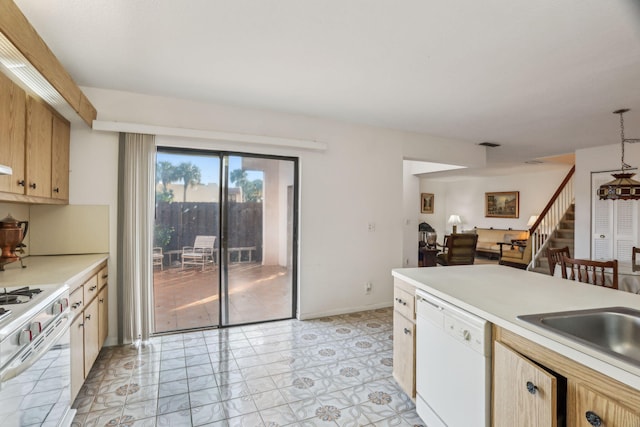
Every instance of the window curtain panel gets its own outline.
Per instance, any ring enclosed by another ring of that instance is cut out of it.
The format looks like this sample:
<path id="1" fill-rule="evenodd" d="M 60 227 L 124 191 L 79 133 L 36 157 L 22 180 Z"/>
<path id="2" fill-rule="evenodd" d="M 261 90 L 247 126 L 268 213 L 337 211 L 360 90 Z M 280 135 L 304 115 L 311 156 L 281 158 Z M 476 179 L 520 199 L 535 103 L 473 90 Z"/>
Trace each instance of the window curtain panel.
<path id="1" fill-rule="evenodd" d="M 153 303 L 152 290 L 153 278 L 152 253 L 154 210 L 155 156 L 155 137 L 150 135 L 124 133 L 123 175 L 122 201 L 123 205 L 122 214 L 122 282 L 123 302 L 122 319 L 123 325 L 122 330 L 124 343 L 143 344 L 149 340 L 153 319 Z"/>

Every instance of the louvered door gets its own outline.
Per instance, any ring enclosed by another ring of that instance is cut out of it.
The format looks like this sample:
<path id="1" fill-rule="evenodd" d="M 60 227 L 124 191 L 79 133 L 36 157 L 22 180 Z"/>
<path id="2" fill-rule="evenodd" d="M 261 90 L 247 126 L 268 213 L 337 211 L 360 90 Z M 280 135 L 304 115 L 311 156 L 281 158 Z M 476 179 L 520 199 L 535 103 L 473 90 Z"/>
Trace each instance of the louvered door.
<path id="1" fill-rule="evenodd" d="M 612 179 L 610 172 L 592 173 L 592 242 L 591 259 L 616 259 L 621 262 L 629 262 L 631 258 L 631 248 L 638 245 L 638 201 L 624 200 L 599 200 L 595 192 L 600 185 Z"/>

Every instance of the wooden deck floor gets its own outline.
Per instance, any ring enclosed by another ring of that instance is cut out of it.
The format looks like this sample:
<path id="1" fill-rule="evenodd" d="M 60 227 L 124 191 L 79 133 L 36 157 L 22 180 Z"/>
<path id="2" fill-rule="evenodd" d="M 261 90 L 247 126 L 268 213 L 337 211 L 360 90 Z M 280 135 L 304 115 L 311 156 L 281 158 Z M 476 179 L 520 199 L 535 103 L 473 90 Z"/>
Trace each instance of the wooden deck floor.
<path id="1" fill-rule="evenodd" d="M 176 267 L 154 270 L 154 288 L 155 332 L 158 333 L 215 326 L 219 324 L 218 266 L 207 266 L 203 272 L 198 268 L 184 268 Z M 265 266 L 255 263 L 230 264 L 229 273 L 229 325 L 288 318 L 292 317 L 292 304 L 291 273 L 287 268 L 278 266 Z"/>

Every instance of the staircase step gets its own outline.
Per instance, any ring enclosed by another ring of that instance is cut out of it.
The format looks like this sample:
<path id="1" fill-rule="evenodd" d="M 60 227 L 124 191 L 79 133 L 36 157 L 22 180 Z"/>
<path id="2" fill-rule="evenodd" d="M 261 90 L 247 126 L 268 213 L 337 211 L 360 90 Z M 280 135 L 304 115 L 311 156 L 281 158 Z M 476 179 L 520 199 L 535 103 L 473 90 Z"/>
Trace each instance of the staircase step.
<path id="1" fill-rule="evenodd" d="M 574 240 L 573 239 L 574 235 L 574 230 L 570 229 L 557 229 L 556 232 L 555 238 L 570 239 Z"/>

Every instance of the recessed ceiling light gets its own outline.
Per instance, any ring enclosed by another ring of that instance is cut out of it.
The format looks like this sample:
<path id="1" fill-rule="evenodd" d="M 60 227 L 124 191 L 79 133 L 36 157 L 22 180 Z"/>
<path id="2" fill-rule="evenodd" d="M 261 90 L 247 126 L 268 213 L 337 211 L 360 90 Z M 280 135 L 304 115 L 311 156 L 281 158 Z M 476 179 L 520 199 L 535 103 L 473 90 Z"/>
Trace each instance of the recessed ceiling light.
<path id="1" fill-rule="evenodd" d="M 492 148 L 499 147 L 501 144 L 490 142 L 485 141 L 478 144 L 478 145 Z"/>

